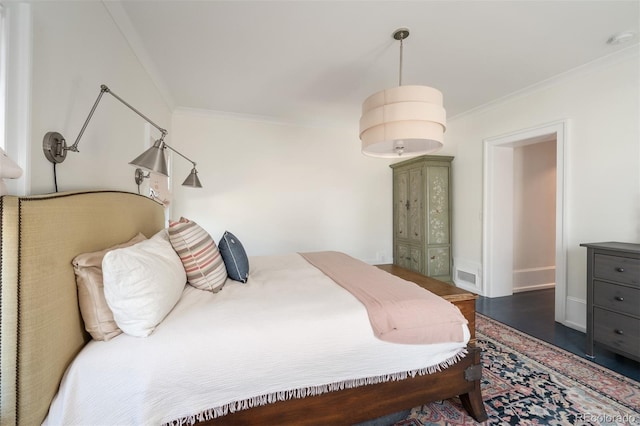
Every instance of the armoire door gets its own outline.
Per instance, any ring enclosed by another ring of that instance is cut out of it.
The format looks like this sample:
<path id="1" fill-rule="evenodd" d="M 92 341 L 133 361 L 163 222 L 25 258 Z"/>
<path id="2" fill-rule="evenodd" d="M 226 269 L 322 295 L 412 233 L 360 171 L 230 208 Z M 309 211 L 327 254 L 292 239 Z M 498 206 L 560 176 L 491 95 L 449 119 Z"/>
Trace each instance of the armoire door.
<path id="1" fill-rule="evenodd" d="M 427 223 L 427 275 L 435 277 L 451 276 L 450 229 L 450 217 L 449 204 L 450 206 L 449 170 L 449 166 L 435 166 L 431 165 L 426 170 L 427 177 L 426 182 L 427 196 L 428 200 Z"/>

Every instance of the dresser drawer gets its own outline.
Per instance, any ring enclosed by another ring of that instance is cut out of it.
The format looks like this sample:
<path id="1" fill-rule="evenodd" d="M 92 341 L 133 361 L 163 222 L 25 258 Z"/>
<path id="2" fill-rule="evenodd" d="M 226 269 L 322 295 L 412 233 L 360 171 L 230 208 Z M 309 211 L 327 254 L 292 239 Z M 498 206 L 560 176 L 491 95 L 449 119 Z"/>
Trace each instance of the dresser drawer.
<path id="1" fill-rule="evenodd" d="M 640 289 L 637 289 L 595 280 L 594 283 L 594 305 L 606 308 L 618 312 L 633 315 L 640 318 Z"/>
<path id="2" fill-rule="evenodd" d="M 594 308 L 594 338 L 596 341 L 606 345 L 613 349 L 631 354 L 637 357 L 640 356 L 640 320 L 625 315 L 612 312 L 599 308 Z"/>
<path id="3" fill-rule="evenodd" d="M 623 257 L 600 254 L 596 254 L 594 262 L 594 277 L 597 278 L 638 286 L 640 289 L 640 259 L 636 259 Z"/>

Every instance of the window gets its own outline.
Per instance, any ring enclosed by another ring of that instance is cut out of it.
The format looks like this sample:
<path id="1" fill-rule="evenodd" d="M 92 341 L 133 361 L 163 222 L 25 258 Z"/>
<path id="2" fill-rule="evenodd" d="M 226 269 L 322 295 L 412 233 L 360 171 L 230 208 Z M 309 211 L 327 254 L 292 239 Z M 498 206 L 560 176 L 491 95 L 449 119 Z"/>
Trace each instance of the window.
<path id="1" fill-rule="evenodd" d="M 30 130 L 32 39 L 32 15 L 30 3 L 7 1 L 0 0 L 0 145 L 23 170 L 23 176 L 18 179 L 11 179 L 8 185 L 12 194 L 23 195 L 30 195 L 30 158 L 29 154 L 31 145 Z"/>
<path id="2" fill-rule="evenodd" d="M 6 23 L 6 9 L 2 3 L 0 3 L 0 148 L 5 149 L 5 144 L 6 100 L 6 81 L 7 65 L 6 42 L 7 38 L 6 31 L 7 26 Z"/>

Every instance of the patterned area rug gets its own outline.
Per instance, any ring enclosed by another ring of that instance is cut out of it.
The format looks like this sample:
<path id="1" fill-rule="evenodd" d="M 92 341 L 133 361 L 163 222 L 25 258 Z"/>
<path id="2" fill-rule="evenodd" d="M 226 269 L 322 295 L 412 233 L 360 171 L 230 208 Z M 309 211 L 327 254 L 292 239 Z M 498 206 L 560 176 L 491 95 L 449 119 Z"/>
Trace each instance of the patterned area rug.
<path id="1" fill-rule="evenodd" d="M 593 363 L 576 355 L 525 334 L 487 317 L 478 314 L 476 319 L 478 345 L 482 348 L 483 376 L 482 391 L 489 420 L 483 424 L 506 425 L 640 425 L 640 383 Z M 415 407 L 407 418 L 394 424 L 398 426 L 459 425 L 475 425 L 479 424 L 467 415 L 458 398 Z"/>

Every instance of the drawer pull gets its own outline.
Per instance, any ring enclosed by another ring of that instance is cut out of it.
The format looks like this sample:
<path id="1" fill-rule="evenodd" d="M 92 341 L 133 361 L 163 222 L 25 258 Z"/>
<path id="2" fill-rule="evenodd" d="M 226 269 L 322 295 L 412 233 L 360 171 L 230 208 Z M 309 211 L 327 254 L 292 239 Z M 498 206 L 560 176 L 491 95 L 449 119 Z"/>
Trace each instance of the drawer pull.
<path id="1" fill-rule="evenodd" d="M 615 296 L 615 298 L 613 298 L 617 301 L 621 301 L 620 302 L 624 301 L 624 298 L 620 296 Z"/>
<path id="2" fill-rule="evenodd" d="M 622 272 L 620 273 L 624 272 L 624 268 L 622 267 L 617 267 L 614 269 L 618 272 Z"/>
<path id="3" fill-rule="evenodd" d="M 614 332 L 619 335 L 624 335 L 624 334 L 623 330 L 617 329 L 615 329 Z"/>

